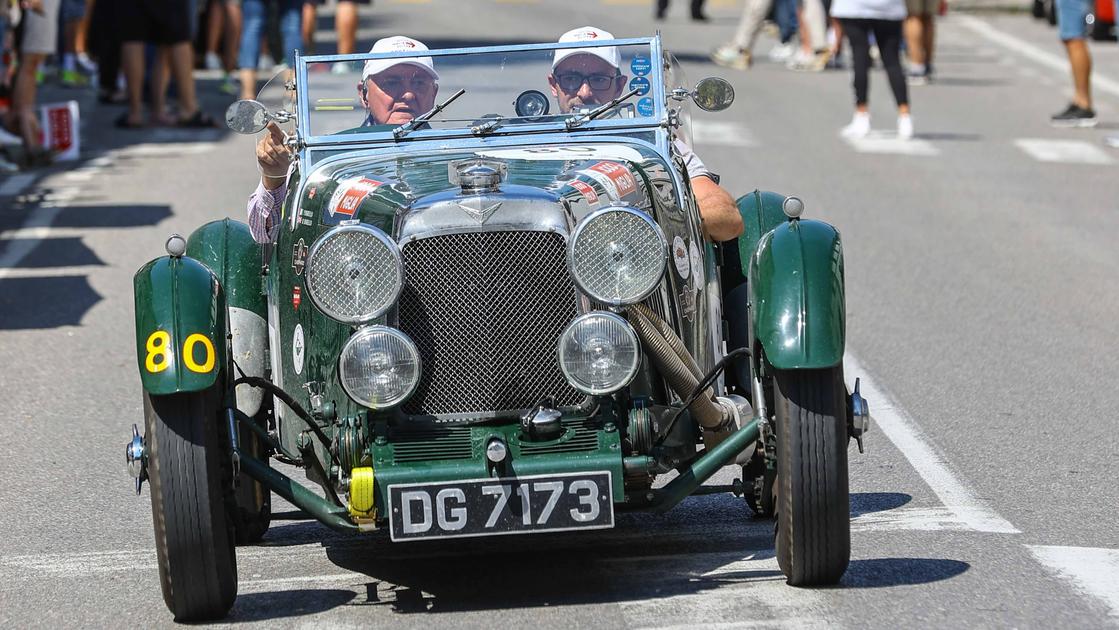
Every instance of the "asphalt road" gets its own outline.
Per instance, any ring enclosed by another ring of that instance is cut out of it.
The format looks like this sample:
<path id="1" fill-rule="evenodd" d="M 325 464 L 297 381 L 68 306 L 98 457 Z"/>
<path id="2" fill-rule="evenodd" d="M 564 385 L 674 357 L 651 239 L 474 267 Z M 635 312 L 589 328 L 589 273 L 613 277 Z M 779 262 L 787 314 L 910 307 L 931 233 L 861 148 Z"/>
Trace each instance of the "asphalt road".
<path id="1" fill-rule="evenodd" d="M 748 72 L 724 70 L 705 62 L 707 49 L 730 35 L 737 15 L 734 3 L 711 2 L 711 24 L 688 23 L 681 0 L 667 23 L 653 23 L 647 3 L 625 0 L 559 2 L 379 0 L 363 23 L 362 42 L 399 31 L 439 46 L 545 41 L 572 27 L 593 23 L 625 37 L 661 30 L 692 78 L 721 75 L 734 83 L 739 100 L 724 114 L 696 116 L 697 150 L 735 195 L 760 187 L 800 195 L 810 215 L 838 225 L 844 236 L 848 297 L 848 379 L 861 375 L 875 421 L 865 455 L 851 454 L 852 566 L 837 589 L 794 589 L 785 585 L 773 558 L 771 522 L 752 520 L 744 502 L 729 495 L 696 496 L 665 516 L 621 515 L 615 530 L 574 536 L 517 538 L 469 545 L 398 545 L 336 537 L 314 523 L 277 523 L 261 545 L 239 551 L 240 595 L 228 622 L 275 627 L 697 627 L 1102 627 L 1119 625 L 1119 441 L 1114 434 L 1119 358 L 1118 152 L 1100 141 L 1119 130 L 1119 47 L 1094 44 L 1100 129 L 1052 130 L 1046 118 L 1066 104 L 1069 81 L 1055 31 L 1022 15 L 953 15 L 941 21 L 937 83 L 911 89 L 918 138 L 907 144 L 892 139 L 893 115 L 883 73 L 871 75 L 875 136 L 853 145 L 835 135 L 850 115 L 849 73 L 795 74 L 762 59 Z M 250 140 L 223 132 L 112 131 L 113 110 L 97 109 L 83 93 L 83 162 L 0 180 L 0 399 L 6 404 L 0 490 L 0 627 L 150 627 L 172 625 L 159 593 L 147 490 L 137 499 L 124 469 L 122 446 L 143 413 L 134 357 L 131 278 L 135 269 L 160 253 L 165 236 L 225 215 L 239 217 L 254 183 Z M 225 109 L 212 76 L 200 81 L 212 112 Z"/>

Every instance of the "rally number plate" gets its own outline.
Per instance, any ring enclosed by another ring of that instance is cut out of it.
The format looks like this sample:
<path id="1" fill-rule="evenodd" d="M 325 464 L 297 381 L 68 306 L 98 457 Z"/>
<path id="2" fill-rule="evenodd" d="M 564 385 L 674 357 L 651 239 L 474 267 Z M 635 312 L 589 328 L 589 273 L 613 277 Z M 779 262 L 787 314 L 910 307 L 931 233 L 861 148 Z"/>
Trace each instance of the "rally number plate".
<path id="1" fill-rule="evenodd" d="M 401 484 L 389 486 L 390 532 L 393 542 L 430 538 L 469 537 L 505 534 L 535 533 L 565 530 L 611 528 L 614 524 L 611 473 L 599 472 L 484 479 L 425 484 Z"/>

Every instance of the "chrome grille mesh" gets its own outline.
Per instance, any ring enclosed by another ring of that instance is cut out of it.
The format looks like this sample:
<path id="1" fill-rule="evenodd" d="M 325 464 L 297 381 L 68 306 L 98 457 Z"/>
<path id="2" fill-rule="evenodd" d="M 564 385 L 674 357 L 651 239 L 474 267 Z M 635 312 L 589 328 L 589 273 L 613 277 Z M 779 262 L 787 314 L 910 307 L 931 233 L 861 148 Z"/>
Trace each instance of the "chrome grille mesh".
<path id="1" fill-rule="evenodd" d="M 483 414 L 529 408 L 544 396 L 554 396 L 557 406 L 578 405 L 584 398 L 565 381 L 559 366 L 555 347 L 564 328 L 577 315 L 577 297 L 566 266 L 565 243 L 560 235 L 548 232 L 510 231 L 502 232 L 470 232 L 430 237 L 406 243 L 402 249 L 405 268 L 405 285 L 399 304 L 399 326 L 418 346 L 424 371 L 418 389 L 402 410 L 409 415 Z"/>

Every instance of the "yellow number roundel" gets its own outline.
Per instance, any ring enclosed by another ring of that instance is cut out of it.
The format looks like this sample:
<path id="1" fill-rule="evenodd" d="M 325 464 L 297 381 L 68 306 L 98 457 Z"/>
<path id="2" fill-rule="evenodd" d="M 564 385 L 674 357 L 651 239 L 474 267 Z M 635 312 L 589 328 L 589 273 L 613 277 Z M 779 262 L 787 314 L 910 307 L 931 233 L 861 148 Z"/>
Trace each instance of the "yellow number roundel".
<path id="1" fill-rule="evenodd" d="M 158 373 L 164 371 L 169 367 L 171 360 L 170 335 L 167 331 L 157 330 L 150 335 L 147 340 L 146 345 L 147 354 L 145 364 L 146 369 L 151 373 Z"/>
<path id="2" fill-rule="evenodd" d="M 197 373 L 207 373 L 211 371 L 215 364 L 215 353 L 214 348 L 210 340 L 205 336 L 199 333 L 195 333 L 188 336 L 184 342 L 182 358 L 184 364 L 191 371 Z M 205 353 L 205 357 L 201 365 L 194 361 L 194 345 L 199 343 L 203 345 Z"/>

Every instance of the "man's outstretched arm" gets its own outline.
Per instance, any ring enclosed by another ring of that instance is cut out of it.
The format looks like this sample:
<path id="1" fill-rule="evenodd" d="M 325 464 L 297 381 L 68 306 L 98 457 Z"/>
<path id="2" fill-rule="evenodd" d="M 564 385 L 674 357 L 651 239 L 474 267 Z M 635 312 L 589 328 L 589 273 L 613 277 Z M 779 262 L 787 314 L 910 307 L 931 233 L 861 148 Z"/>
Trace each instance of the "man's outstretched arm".
<path id="1" fill-rule="evenodd" d="M 743 223 L 737 207 L 731 195 L 708 176 L 704 175 L 691 178 L 691 183 L 703 224 L 704 234 L 708 239 L 718 242 L 730 240 L 739 236 L 743 231 Z"/>

